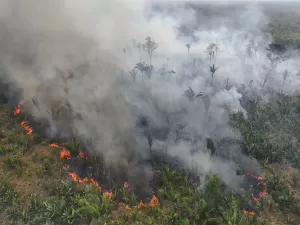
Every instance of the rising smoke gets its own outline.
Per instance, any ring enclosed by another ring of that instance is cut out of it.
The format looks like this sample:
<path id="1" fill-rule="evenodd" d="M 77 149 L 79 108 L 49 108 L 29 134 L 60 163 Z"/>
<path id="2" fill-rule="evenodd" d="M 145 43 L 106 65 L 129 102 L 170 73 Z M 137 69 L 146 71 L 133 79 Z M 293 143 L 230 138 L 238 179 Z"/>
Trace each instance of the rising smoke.
<path id="1" fill-rule="evenodd" d="M 49 137 L 69 138 L 73 136 L 77 136 L 91 153 L 103 155 L 107 164 L 115 168 L 127 168 L 129 172 L 129 182 L 135 183 L 136 177 L 142 177 L 147 183 L 152 175 L 151 166 L 141 163 L 151 158 L 151 151 L 177 160 L 181 166 L 193 170 L 203 179 L 209 173 L 218 173 L 226 184 L 238 189 L 240 180 L 236 174 L 236 169 L 242 165 L 244 169 L 258 172 L 257 162 L 243 154 L 238 144 L 241 140 L 238 133 L 228 125 L 230 114 L 242 111 L 246 117 L 246 112 L 240 105 L 241 94 L 235 86 L 251 84 L 257 93 L 262 93 L 262 83 L 270 66 L 265 48 L 271 39 L 263 34 L 261 30 L 267 23 L 267 18 L 257 6 L 244 6 L 233 13 L 213 17 L 217 12 L 208 13 L 201 6 L 177 4 L 160 6 L 151 4 L 145 0 L 76 1 L 72 0 L 30 0 L 26 1 L 10 0 L 0 0 L 0 61 L 4 71 L 1 75 L 2 83 L 10 86 L 5 93 L 10 99 L 15 93 L 22 104 L 22 108 L 36 120 L 45 122 L 50 125 L 46 132 Z M 296 75 L 295 61 L 291 59 L 286 63 L 277 65 L 277 74 L 273 73 L 266 83 L 266 88 L 277 87 L 294 92 L 299 81 L 290 82 Z M 141 60 L 149 64 L 148 55 L 135 44 L 143 41 L 148 36 L 160 45 L 153 53 L 151 79 L 137 70 L 135 83 L 128 72 Z M 218 49 L 211 61 L 205 49 L 213 42 Z M 190 86 L 196 94 L 201 92 L 200 97 L 190 99 L 182 95 Z M 282 85 L 282 74 L 287 68 L 290 72 L 286 85 Z M 209 60 L 218 67 L 213 79 L 209 66 Z M 207 140 L 212 140 L 214 147 L 208 148 Z M 189 57 L 185 44 L 191 44 Z"/>

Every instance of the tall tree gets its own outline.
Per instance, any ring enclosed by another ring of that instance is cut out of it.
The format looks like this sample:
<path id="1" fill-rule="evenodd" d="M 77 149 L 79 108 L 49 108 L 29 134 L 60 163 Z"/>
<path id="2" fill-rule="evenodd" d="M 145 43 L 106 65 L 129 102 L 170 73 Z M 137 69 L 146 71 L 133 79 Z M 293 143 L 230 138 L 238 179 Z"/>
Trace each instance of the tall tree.
<path id="1" fill-rule="evenodd" d="M 186 44 L 185 46 L 187 47 L 188 51 L 188 60 L 189 58 L 190 50 L 191 44 Z"/>
<path id="2" fill-rule="evenodd" d="M 211 87 L 213 84 L 214 73 L 217 71 L 218 67 L 215 67 L 214 63 L 213 66 L 210 66 L 211 78 Z"/>
<path id="3" fill-rule="evenodd" d="M 209 66 L 211 65 L 211 61 L 213 57 L 214 59 L 219 49 L 218 44 L 212 43 L 210 44 L 209 44 L 205 51 L 209 56 Z"/>
<path id="4" fill-rule="evenodd" d="M 158 44 L 153 41 L 152 41 L 151 37 L 146 37 L 146 42 L 142 45 L 142 49 L 146 52 L 147 52 L 147 53 L 149 57 L 149 62 L 151 66 L 152 64 L 152 55 L 154 50 L 158 48 Z"/>

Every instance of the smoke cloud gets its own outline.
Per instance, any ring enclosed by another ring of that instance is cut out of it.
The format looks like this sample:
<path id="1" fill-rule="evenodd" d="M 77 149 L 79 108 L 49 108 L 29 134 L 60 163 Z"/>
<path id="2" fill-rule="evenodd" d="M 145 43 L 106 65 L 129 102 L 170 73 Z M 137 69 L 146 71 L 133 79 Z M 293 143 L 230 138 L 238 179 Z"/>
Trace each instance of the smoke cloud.
<path id="1" fill-rule="evenodd" d="M 151 156 L 151 151 L 176 159 L 184 167 L 195 171 L 203 180 L 208 173 L 218 173 L 226 184 L 237 189 L 240 181 L 236 174 L 236 169 L 243 164 L 244 169 L 258 171 L 259 167 L 254 160 L 244 155 L 238 145 L 240 139 L 239 134 L 228 125 L 230 114 L 242 111 L 246 117 L 246 112 L 240 105 L 241 94 L 235 86 L 251 83 L 256 92 L 263 94 L 261 86 L 269 69 L 269 61 L 265 47 L 272 40 L 260 31 L 267 24 L 268 19 L 257 5 L 244 6 L 233 13 L 217 16 L 207 15 L 200 5 L 185 5 L 181 3 L 162 5 L 146 0 L 117 0 L 103 1 L 89 0 L 85 1 L 73 0 L 29 0 L 25 2 L 16 0 L 0 0 L 0 61 L 4 71 L 1 77 L 2 82 L 10 85 L 10 93 L 4 93 L 11 97 L 11 92 L 18 93 L 24 110 L 34 117 L 35 121 L 46 121 L 49 125 L 47 136 L 63 138 L 78 137 L 91 153 L 103 155 L 107 164 L 115 168 L 127 167 L 129 172 L 129 182 L 134 182 L 141 176 L 148 184 L 153 174 L 151 166 L 140 162 L 147 161 Z M 290 61 L 278 64 L 277 69 L 268 79 L 266 87 L 273 87 L 292 92 L 296 91 L 299 81 L 296 77 L 297 68 L 295 55 L 290 55 Z M 144 43 L 147 36 L 151 37 L 160 46 L 153 52 L 151 80 L 147 78 L 147 73 L 135 70 L 137 74 L 134 82 L 128 72 L 140 61 L 150 62 L 147 53 L 138 48 L 138 43 Z M 201 92 L 200 98 L 189 98 L 182 94 L 190 87 L 197 94 Z M 213 42 L 216 49 L 211 60 L 205 49 Z M 207 145 L 207 139 L 212 140 L 216 149 L 213 155 Z M 282 73 L 288 69 L 289 73 L 286 83 L 282 84 Z M 213 78 L 208 64 L 218 67 Z M 185 44 L 191 44 L 189 55 Z"/>

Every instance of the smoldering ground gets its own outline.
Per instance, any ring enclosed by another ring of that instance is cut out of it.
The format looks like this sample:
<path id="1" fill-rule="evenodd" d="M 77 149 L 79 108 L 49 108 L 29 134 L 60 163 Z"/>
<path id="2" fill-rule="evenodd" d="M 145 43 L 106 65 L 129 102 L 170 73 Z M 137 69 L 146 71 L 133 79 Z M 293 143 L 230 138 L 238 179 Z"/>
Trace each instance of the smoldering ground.
<path id="1" fill-rule="evenodd" d="M 249 7 L 235 16 L 246 25 L 238 28 L 234 24 L 218 26 L 208 30 L 196 30 L 195 35 L 200 41 L 192 43 L 190 59 L 188 58 L 185 44 L 193 39 L 184 35 L 178 35 L 176 26 L 182 22 L 171 15 L 159 14 L 152 10 L 148 1 L 128 1 L 125 7 L 122 1 L 58 1 L 34 0 L 23 2 L 15 0 L 1 0 L 0 35 L 0 60 L 4 71 L 1 75 L 1 79 L 7 90 L 4 94 L 10 99 L 14 96 L 22 106 L 22 110 L 39 122 L 49 124 L 45 129 L 48 137 L 66 139 L 75 136 L 91 154 L 102 155 L 107 166 L 121 183 L 126 179 L 134 187 L 140 185 L 146 190 L 154 173 L 153 166 L 153 154 L 178 168 L 192 171 L 204 181 L 206 175 L 213 173 L 220 174 L 222 181 L 235 190 L 239 189 L 242 178 L 236 175 L 236 170 L 240 168 L 259 174 L 259 166 L 255 160 L 243 154 L 239 144 L 242 140 L 238 133 L 228 124 L 231 113 L 242 111 L 247 114 L 240 104 L 241 95 L 234 86 L 242 83 L 259 85 L 265 78 L 263 64 L 268 62 L 263 44 L 268 41 L 257 28 L 260 20 L 248 20 L 247 15 L 263 15 L 258 8 Z M 136 76 L 135 83 L 127 71 L 132 69 L 139 60 L 148 62 L 148 55 L 131 42 L 134 37 L 138 42 L 144 42 L 145 36 L 151 36 L 159 45 L 153 54 L 152 63 L 154 67 L 149 76 L 135 68 Z M 220 41 L 215 45 L 221 50 L 210 60 L 204 49 L 216 39 Z M 182 15 L 197 15 L 198 11 L 178 5 L 173 8 Z M 260 44 L 253 57 L 244 48 L 250 43 L 253 47 Z M 278 75 L 268 79 L 267 85 L 272 86 L 279 83 Z M 214 78 L 209 69 L 214 63 L 219 67 Z M 292 74 L 296 68 L 288 64 Z M 227 89 L 224 84 L 225 79 L 229 80 Z M 123 170 L 127 170 L 127 177 L 123 177 Z M 193 23 L 193 16 L 189 19 Z M 260 94 L 261 88 L 257 88 Z"/>

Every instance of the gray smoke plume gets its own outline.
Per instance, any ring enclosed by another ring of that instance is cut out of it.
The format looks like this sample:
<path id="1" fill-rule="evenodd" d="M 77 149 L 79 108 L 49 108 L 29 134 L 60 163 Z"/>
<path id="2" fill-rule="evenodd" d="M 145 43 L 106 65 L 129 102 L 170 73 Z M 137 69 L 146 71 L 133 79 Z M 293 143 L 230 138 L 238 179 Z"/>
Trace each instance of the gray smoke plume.
<path id="1" fill-rule="evenodd" d="M 259 167 L 254 160 L 244 155 L 239 147 L 240 138 L 238 133 L 228 125 L 230 114 L 240 111 L 247 114 L 240 104 L 241 95 L 235 86 L 252 82 L 255 87 L 261 87 L 268 65 L 267 52 L 264 47 L 269 40 L 262 33 L 260 29 L 267 19 L 257 6 L 245 7 L 221 23 L 216 19 L 206 17 L 197 6 L 185 6 L 178 4 L 159 9 L 149 1 L 139 1 L 129 0 L 125 2 L 118 0 L 103 1 L 89 0 L 84 2 L 77 0 L 30 0 L 26 1 L 10 0 L 0 0 L 0 61 L 4 71 L 0 78 L 3 82 L 10 85 L 10 90 L 19 93 L 23 110 L 33 116 L 36 121 L 46 121 L 49 125 L 47 136 L 63 138 L 78 137 L 91 153 L 103 155 L 106 163 L 113 168 L 127 168 L 129 172 L 129 182 L 134 182 L 141 176 L 147 184 L 152 175 L 151 167 L 139 162 L 149 160 L 151 151 L 172 158 L 185 168 L 195 171 L 203 179 L 209 173 L 218 173 L 226 184 L 237 189 L 240 181 L 235 170 L 242 165 L 244 169 L 258 172 Z M 144 43 L 147 36 L 160 45 L 153 52 L 152 69 L 136 71 L 135 83 L 128 72 L 141 60 L 149 64 L 148 54 L 139 47 L 138 43 Z M 267 86 L 275 86 L 283 82 L 275 75 L 266 82 Z M 207 47 L 213 43 L 214 55 L 210 60 Z M 284 86 L 290 91 L 296 89 L 297 81 Z M 290 80 L 296 68 L 292 59 L 287 68 L 292 68 Z M 286 70 L 287 66 L 279 63 L 277 73 Z M 210 66 L 214 64 L 218 68 L 212 78 Z M 192 42 L 189 59 L 185 45 Z M 190 99 L 182 94 L 190 87 Z M 213 147 L 208 145 L 207 140 L 213 141 Z M 226 79 L 230 87 L 224 88 Z M 244 50 L 250 44 L 249 51 Z M 263 88 L 257 88 L 258 93 Z"/>

